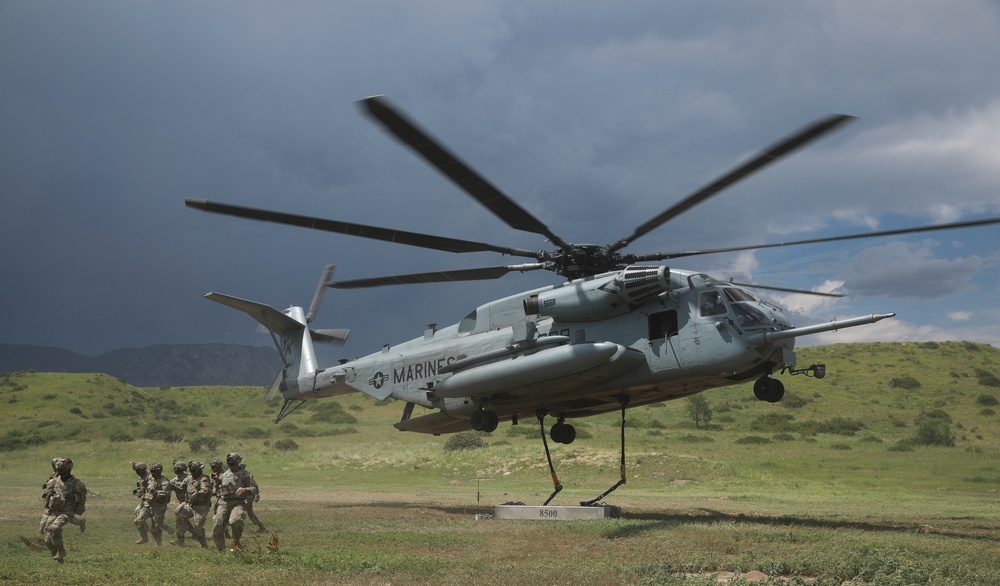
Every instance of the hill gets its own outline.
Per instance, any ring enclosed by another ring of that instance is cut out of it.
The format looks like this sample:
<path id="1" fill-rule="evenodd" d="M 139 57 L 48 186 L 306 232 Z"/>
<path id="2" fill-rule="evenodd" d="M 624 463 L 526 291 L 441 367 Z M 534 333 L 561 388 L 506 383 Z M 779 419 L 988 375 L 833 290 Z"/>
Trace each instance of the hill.
<path id="1" fill-rule="evenodd" d="M 37 346 L 0 344 L 0 372 L 31 370 L 42 372 L 83 373 L 105 373 L 139 387 L 206 385 L 270 385 L 281 364 L 273 348 L 225 344 L 175 345 L 156 345 L 143 348 L 126 348 L 113 350 L 95 357 L 90 357 L 63 349 Z"/>
<path id="2" fill-rule="evenodd" d="M 439 437 L 394 431 L 404 406 L 356 394 L 310 402 L 276 425 L 271 422 L 281 401 L 265 401 L 265 387 L 136 387 L 104 374 L 3 373 L 0 377 L 0 402 L 5 424 L 0 433 L 0 552 L 0 580 L 18 584 L 57 582 L 60 569 L 77 571 L 75 583 L 134 584 L 138 562 L 148 583 L 167 583 L 182 565 L 204 584 L 240 575 L 259 583 L 529 584 L 557 580 L 569 583 L 716 584 L 714 573 L 761 573 L 799 584 L 1000 585 L 995 553 L 1000 533 L 1000 404 L 1000 350 L 983 345 L 955 342 L 915 344 L 849 344 L 799 349 L 800 363 L 825 362 L 828 374 L 824 379 L 784 376 L 786 399 L 776 405 L 755 400 L 750 384 L 702 392 L 713 414 L 708 426 L 693 423 L 686 399 L 627 411 L 627 483 L 605 499 L 626 511 L 624 520 L 567 524 L 482 521 L 496 504 L 517 501 L 541 505 L 553 488 L 534 418 L 489 434 L 471 433 Z M 257 511 L 280 541 L 280 553 L 266 553 L 269 536 L 251 536 L 250 552 L 223 556 L 190 548 L 145 549 L 133 545 L 130 461 L 207 460 L 238 450 L 263 488 Z M 579 433 L 573 445 L 549 445 L 563 490 L 552 504 L 574 504 L 598 495 L 619 479 L 619 417 L 610 414 L 574 421 Z M 38 522 L 38 481 L 48 477 L 50 457 L 70 455 L 91 492 L 86 535 L 69 535 L 70 561 L 62 568 L 29 547 Z"/>

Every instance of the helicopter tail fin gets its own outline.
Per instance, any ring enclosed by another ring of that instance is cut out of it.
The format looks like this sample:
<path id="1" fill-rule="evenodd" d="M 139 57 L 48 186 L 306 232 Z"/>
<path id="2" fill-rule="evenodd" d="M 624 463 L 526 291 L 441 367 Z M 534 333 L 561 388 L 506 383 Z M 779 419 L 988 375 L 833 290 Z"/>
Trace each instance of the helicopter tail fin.
<path id="1" fill-rule="evenodd" d="M 311 330 L 308 326 L 307 315 L 303 308 L 294 306 L 284 311 L 280 311 L 268 305 L 219 293 L 209 293 L 203 296 L 208 299 L 246 313 L 255 319 L 271 336 L 282 362 L 282 368 L 267 395 L 268 401 L 280 392 L 283 399 L 290 400 L 312 398 L 308 395 L 314 390 L 317 374 L 320 370 L 313 342 L 341 343 L 347 338 L 348 330 Z"/>
<path id="2" fill-rule="evenodd" d="M 305 314 L 301 307 L 291 307 L 283 312 L 261 303 L 213 292 L 203 296 L 208 299 L 244 312 L 252 317 L 271 335 L 282 361 L 283 367 L 268 395 L 269 400 L 280 390 L 283 397 L 288 398 L 296 393 L 290 392 L 297 387 L 298 379 L 311 377 L 319 368 L 313 344 L 312 335 L 305 320 Z"/>

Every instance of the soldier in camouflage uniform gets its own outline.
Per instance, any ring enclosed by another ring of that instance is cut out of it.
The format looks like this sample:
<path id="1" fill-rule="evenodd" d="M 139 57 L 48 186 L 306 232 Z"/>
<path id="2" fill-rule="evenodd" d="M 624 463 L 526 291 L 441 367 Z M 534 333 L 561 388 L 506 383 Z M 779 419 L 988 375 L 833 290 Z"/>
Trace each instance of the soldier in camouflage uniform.
<path id="1" fill-rule="evenodd" d="M 85 484 L 71 474 L 74 462 L 69 458 L 57 458 L 55 466 L 57 474 L 46 486 L 43 496 L 45 507 L 48 513 L 43 524 L 44 541 L 54 560 L 63 564 L 66 554 L 63 541 L 62 528 L 76 515 L 82 515 L 85 511 L 87 492 Z"/>
<path id="2" fill-rule="evenodd" d="M 212 484 L 212 496 L 214 500 L 212 505 L 211 512 L 213 519 L 220 505 L 221 479 L 223 472 L 223 462 L 216 458 L 211 461 L 210 465 L 212 472 L 210 477 Z M 229 539 L 230 535 L 228 525 L 224 526 L 224 536 Z"/>
<path id="3" fill-rule="evenodd" d="M 56 469 L 59 458 L 53 458 L 51 461 L 51 465 L 53 472 L 48 479 L 42 486 L 43 492 L 54 484 L 55 478 L 59 475 Z M 73 517 L 67 520 L 70 523 L 76 525 L 80 528 L 80 532 L 83 533 L 86 528 L 86 519 Z M 49 510 L 45 508 L 40 520 L 39 530 L 39 534 L 44 535 L 44 528 L 46 520 L 49 514 Z"/>
<path id="4" fill-rule="evenodd" d="M 253 485 L 256 490 L 253 499 L 248 499 L 246 502 L 246 509 L 247 515 L 251 522 L 255 524 L 258 529 L 258 533 L 266 533 L 267 529 L 257 516 L 253 509 L 254 503 L 259 502 L 260 498 L 260 489 L 255 479 L 253 479 Z M 247 469 L 245 463 L 241 463 L 239 467 L 243 470 Z"/>
<path id="5" fill-rule="evenodd" d="M 190 526 L 189 520 L 193 517 L 193 512 L 187 501 L 187 491 L 186 487 L 189 477 L 187 474 L 187 466 L 184 462 L 175 460 L 173 464 L 173 470 L 176 476 L 169 481 L 172 494 L 176 497 L 178 504 L 175 510 L 176 530 L 176 539 L 170 541 L 170 545 L 183 546 L 185 539 L 185 532 L 191 532 L 193 536 L 194 533 Z"/>
<path id="6" fill-rule="evenodd" d="M 220 499 L 219 506 L 214 517 L 213 536 L 217 549 L 223 552 L 225 545 L 224 528 L 228 525 L 231 529 L 233 541 L 233 549 L 238 551 L 242 549 L 241 539 L 246 515 L 246 502 L 254 499 L 256 492 L 256 483 L 251 475 L 245 468 L 241 469 L 242 457 L 236 453 L 229 453 L 225 459 L 230 469 L 221 475 Z"/>
<path id="7" fill-rule="evenodd" d="M 203 473 L 204 463 L 196 461 L 188 462 L 190 474 L 185 487 L 187 504 L 191 509 L 193 517 L 188 521 L 190 531 L 204 549 L 208 547 L 205 533 L 205 524 L 211 508 L 211 499 L 213 491 L 213 484 L 211 478 Z"/>
<path id="8" fill-rule="evenodd" d="M 159 463 L 153 463 L 149 468 L 150 474 L 145 484 L 145 490 L 142 504 L 135 520 L 135 524 L 142 538 L 135 543 L 142 544 L 149 542 L 147 535 L 151 533 L 157 546 L 162 545 L 162 533 L 165 528 L 169 533 L 173 531 L 164 521 L 165 515 L 171 492 L 170 481 L 162 475 L 163 465 Z"/>

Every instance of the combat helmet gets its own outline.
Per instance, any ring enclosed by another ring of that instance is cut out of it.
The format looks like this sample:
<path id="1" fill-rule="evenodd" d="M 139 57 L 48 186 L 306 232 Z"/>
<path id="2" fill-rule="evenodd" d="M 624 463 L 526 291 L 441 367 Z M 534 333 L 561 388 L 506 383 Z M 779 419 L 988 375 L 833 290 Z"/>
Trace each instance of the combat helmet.
<path id="1" fill-rule="evenodd" d="M 188 464 L 188 468 L 192 474 L 193 473 L 197 472 L 201 473 L 204 467 L 204 463 L 200 461 L 190 461 Z"/>
<path id="2" fill-rule="evenodd" d="M 226 457 L 226 461 L 227 465 L 239 465 L 242 461 L 242 457 L 237 453 L 229 453 Z"/>
<path id="3" fill-rule="evenodd" d="M 187 465 L 183 461 L 175 460 L 173 463 L 173 471 L 176 473 L 187 472 Z"/>
<path id="4" fill-rule="evenodd" d="M 71 458 L 55 458 L 53 461 L 53 467 L 56 472 L 70 472 L 73 467 L 73 462 Z"/>
<path id="5" fill-rule="evenodd" d="M 149 468 L 150 472 L 162 472 L 163 468 L 162 464 L 158 462 L 155 462 L 151 464 Z"/>

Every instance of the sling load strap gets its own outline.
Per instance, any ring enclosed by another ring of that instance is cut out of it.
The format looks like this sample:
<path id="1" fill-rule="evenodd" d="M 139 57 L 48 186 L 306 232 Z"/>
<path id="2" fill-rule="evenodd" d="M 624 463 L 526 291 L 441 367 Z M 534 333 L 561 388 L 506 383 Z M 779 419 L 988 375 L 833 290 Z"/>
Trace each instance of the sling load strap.
<path id="1" fill-rule="evenodd" d="M 623 395 L 619 399 L 621 406 L 621 443 L 620 466 L 620 480 L 614 485 L 606 491 L 597 497 L 589 501 L 580 502 L 581 506 L 595 506 L 613 491 L 627 482 L 626 471 L 625 440 L 625 413 L 628 402 L 628 397 Z"/>
<path id="2" fill-rule="evenodd" d="M 540 428 L 541 436 L 554 486 L 554 490 L 553 492 L 544 503 L 543 506 L 547 506 L 553 499 L 563 488 L 557 477 L 552 460 L 549 448 L 547 443 L 544 425 L 544 420 L 545 414 L 539 412 L 538 417 Z"/>

